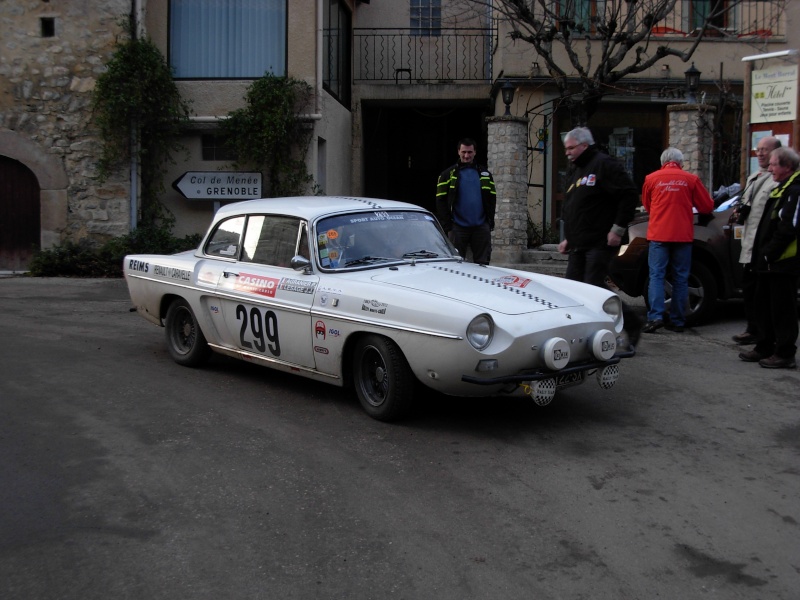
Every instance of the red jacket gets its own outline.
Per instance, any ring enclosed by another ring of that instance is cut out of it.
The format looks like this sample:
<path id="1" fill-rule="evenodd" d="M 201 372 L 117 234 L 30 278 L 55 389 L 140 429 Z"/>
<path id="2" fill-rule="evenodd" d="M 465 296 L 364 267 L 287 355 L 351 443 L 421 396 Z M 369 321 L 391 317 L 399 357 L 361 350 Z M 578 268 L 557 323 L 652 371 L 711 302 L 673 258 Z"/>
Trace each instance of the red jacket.
<path id="1" fill-rule="evenodd" d="M 664 242 L 693 242 L 693 209 L 696 208 L 698 213 L 705 214 L 713 212 L 713 201 L 710 195 L 697 176 L 683 170 L 678 163 L 668 162 L 659 170 L 646 176 L 642 194 L 642 204 L 650 215 L 647 236 L 648 240 Z"/>

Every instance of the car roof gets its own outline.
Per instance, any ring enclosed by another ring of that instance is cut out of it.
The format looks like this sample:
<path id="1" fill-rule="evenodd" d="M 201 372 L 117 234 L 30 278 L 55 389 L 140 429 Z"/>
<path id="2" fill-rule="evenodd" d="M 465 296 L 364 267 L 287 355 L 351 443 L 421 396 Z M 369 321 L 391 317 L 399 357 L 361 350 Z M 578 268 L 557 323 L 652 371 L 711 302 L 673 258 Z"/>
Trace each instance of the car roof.
<path id="1" fill-rule="evenodd" d="M 292 197 L 257 199 L 231 203 L 220 208 L 215 215 L 215 220 L 243 214 L 265 213 L 293 215 L 310 221 L 321 216 L 343 212 L 349 212 L 361 210 L 422 210 L 419 206 L 404 202 L 374 198 L 339 196 L 297 196 Z"/>

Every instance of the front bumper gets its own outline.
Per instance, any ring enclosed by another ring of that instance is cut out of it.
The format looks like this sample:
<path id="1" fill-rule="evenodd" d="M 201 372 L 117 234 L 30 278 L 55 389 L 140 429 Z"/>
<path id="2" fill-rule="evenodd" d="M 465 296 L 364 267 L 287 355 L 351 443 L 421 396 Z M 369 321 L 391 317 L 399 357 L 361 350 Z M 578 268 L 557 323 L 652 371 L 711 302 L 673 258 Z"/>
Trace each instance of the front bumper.
<path id="1" fill-rule="evenodd" d="M 530 372 L 491 378 L 482 378 L 471 375 L 462 375 L 461 380 L 466 383 L 478 385 L 494 385 L 517 384 L 548 379 L 574 373 L 583 372 L 600 369 L 617 364 L 624 358 L 629 358 L 635 356 L 635 350 L 632 346 L 628 351 L 616 354 L 610 359 L 606 361 L 593 360 L 575 364 L 556 371 L 552 370 L 535 370 Z"/>

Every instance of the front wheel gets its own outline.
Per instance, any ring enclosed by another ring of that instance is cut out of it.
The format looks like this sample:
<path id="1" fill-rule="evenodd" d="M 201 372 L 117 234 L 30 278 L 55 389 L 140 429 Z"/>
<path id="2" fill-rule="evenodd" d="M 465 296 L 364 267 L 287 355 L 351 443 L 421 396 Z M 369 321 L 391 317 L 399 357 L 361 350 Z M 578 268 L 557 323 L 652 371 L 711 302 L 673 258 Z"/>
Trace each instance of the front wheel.
<path id="1" fill-rule="evenodd" d="M 166 313 L 165 324 L 166 339 L 169 352 L 174 361 L 182 366 L 196 367 L 205 362 L 211 354 L 211 350 L 188 303 L 183 298 L 178 298 L 171 303 Z"/>
<path id="2" fill-rule="evenodd" d="M 412 402 L 415 379 L 400 349 L 393 341 L 379 335 L 366 335 L 356 343 L 353 352 L 353 380 L 358 398 L 365 411 L 373 418 L 383 421 L 396 420 L 408 412 Z"/>

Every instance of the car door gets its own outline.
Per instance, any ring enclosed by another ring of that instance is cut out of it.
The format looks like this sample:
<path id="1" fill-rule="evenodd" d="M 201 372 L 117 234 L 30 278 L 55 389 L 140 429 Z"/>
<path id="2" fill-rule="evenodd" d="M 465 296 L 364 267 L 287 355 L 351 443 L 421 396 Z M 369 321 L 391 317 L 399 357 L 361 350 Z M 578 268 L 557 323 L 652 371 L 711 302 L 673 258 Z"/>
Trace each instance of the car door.
<path id="1" fill-rule="evenodd" d="M 243 240 L 237 261 L 225 268 L 218 282 L 217 291 L 226 328 L 226 343 L 244 352 L 261 356 L 267 359 L 307 367 L 314 367 L 313 345 L 311 339 L 311 307 L 318 282 L 316 275 L 291 269 L 290 260 L 297 254 L 308 255 L 307 227 L 299 218 L 279 215 L 248 215 Z"/>

